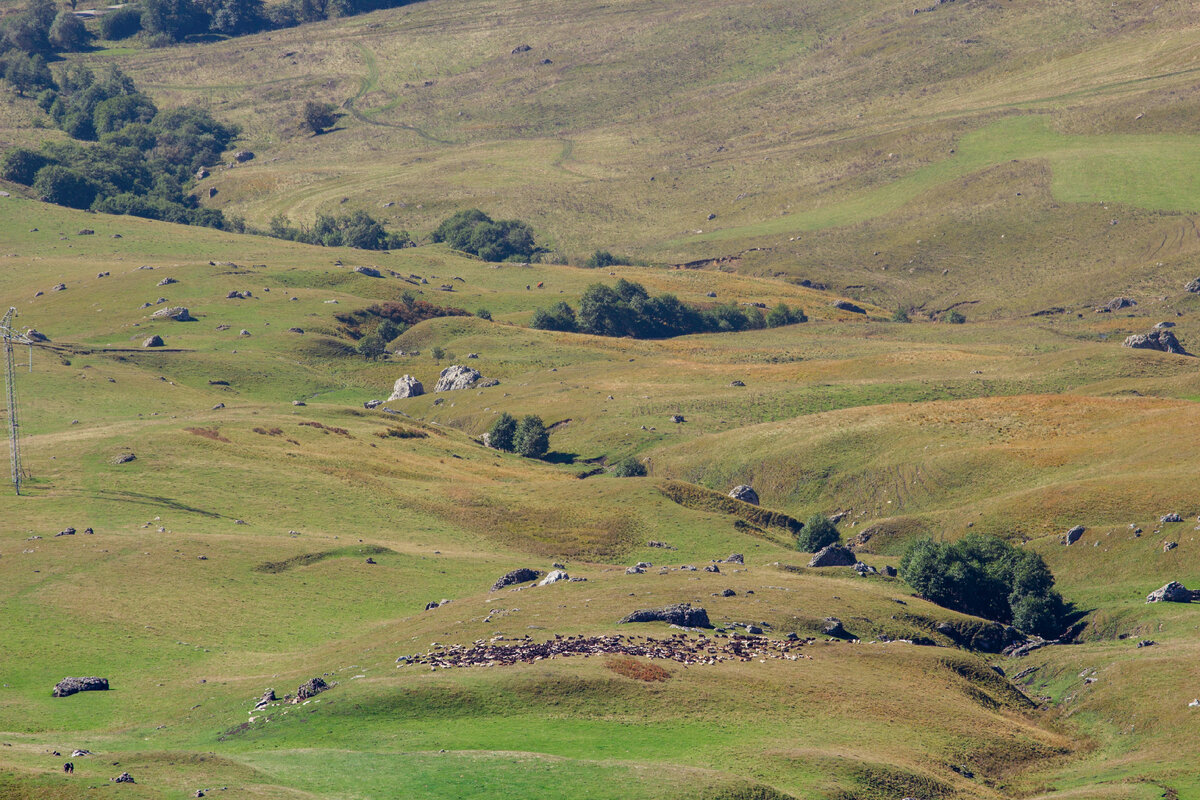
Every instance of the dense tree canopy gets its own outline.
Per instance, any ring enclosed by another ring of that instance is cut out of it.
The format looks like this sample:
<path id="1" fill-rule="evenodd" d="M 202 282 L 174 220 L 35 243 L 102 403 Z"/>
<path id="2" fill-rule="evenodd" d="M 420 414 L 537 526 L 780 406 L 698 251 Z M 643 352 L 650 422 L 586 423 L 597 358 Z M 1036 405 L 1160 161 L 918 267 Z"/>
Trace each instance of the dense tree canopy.
<path id="1" fill-rule="evenodd" d="M 477 208 L 458 212 L 445 220 L 432 233 L 433 242 L 447 242 L 453 248 L 476 255 L 485 260 L 496 262 L 509 260 L 528 261 L 539 249 L 535 243 L 532 229 L 528 224 L 518 220 L 507 220 L 495 221 Z"/>
<path id="2" fill-rule="evenodd" d="M 1066 609 L 1061 597 L 1054 589 L 1054 577 L 1040 556 L 1035 553 L 1018 549 L 996 537 L 969 534 L 955 543 L 936 542 L 927 538 L 918 540 L 909 546 L 901 561 L 901 575 L 922 596 L 940 605 L 1001 622 L 1010 623 L 1026 632 L 1051 637 L 1061 634 Z"/>

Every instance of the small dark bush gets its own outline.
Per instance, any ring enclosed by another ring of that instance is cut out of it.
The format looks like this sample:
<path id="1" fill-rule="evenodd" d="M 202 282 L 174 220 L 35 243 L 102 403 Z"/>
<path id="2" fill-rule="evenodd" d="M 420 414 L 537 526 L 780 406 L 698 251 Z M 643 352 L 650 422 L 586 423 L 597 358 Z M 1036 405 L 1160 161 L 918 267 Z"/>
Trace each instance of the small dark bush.
<path id="1" fill-rule="evenodd" d="M 829 545 L 840 542 L 841 536 L 836 526 L 829 518 L 822 514 L 816 513 L 809 517 L 804 526 L 796 535 L 797 549 L 804 552 L 815 552 Z"/>
<path id="2" fill-rule="evenodd" d="M 614 465 L 610 471 L 615 477 L 638 477 L 647 475 L 647 470 L 644 464 L 640 461 L 632 457 L 628 457 Z"/>

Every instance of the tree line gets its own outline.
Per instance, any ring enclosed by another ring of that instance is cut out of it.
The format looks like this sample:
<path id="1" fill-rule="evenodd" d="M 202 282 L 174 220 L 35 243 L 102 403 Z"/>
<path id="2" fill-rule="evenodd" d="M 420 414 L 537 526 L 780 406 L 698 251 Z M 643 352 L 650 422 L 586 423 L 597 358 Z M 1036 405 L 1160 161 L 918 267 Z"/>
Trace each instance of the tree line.
<path id="1" fill-rule="evenodd" d="M 565 301 L 536 310 L 530 324 L 536 329 L 586 333 L 594 335 L 646 339 L 658 339 L 696 333 L 726 332 L 775 327 L 805 322 L 807 318 L 802 309 L 793 309 L 781 302 L 766 314 L 757 306 L 740 306 L 732 303 L 718 304 L 706 307 L 686 303 L 671 294 L 651 296 L 641 284 L 621 278 L 612 286 L 600 283 L 589 285 L 581 297 L 578 311 Z"/>

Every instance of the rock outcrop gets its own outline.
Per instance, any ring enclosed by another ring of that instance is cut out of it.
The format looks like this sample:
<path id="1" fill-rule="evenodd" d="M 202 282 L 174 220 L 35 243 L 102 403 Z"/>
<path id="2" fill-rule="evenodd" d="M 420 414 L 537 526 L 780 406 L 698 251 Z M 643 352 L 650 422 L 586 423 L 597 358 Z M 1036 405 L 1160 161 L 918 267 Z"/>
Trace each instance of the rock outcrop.
<path id="1" fill-rule="evenodd" d="M 515 584 L 521 583 L 525 583 L 536 580 L 543 574 L 540 571 L 527 568 L 519 568 L 508 573 L 503 576 L 494 583 L 490 591 L 496 591 Z"/>
<path id="2" fill-rule="evenodd" d="M 93 677 L 67 677 L 54 686 L 52 696 L 57 697 L 66 697 L 79 692 L 90 691 L 104 691 L 109 689 L 109 682 L 107 678 Z"/>
<path id="3" fill-rule="evenodd" d="M 1085 526 L 1077 525 L 1067 531 L 1063 540 L 1064 544 L 1070 545 L 1078 541 L 1086 529 Z"/>
<path id="4" fill-rule="evenodd" d="M 846 300 L 839 300 L 832 303 L 832 307 L 833 307 L 839 310 L 860 314 L 866 314 L 865 310 L 859 306 Z"/>
<path id="5" fill-rule="evenodd" d="M 755 505 L 759 505 L 759 497 L 753 488 L 747 485 L 738 485 L 729 492 L 729 497 L 740 501 Z"/>
<path id="6" fill-rule="evenodd" d="M 195 318 L 191 316 L 188 308 L 184 307 L 167 307 L 154 312 L 150 317 L 157 318 L 166 318 L 182 322 L 191 321 L 195 321 Z"/>
<path id="7" fill-rule="evenodd" d="M 1142 334 L 1135 334 L 1128 337 L 1123 341 L 1123 346 L 1130 348 L 1156 350 L 1176 354 L 1189 355 L 1184 349 L 1172 331 L 1167 329 L 1161 329 Z"/>
<path id="8" fill-rule="evenodd" d="M 142 348 L 151 348 L 164 347 L 165 343 L 161 336 L 156 334 L 144 340 L 142 344 Z"/>
<path id="9" fill-rule="evenodd" d="M 440 376 L 434 388 L 434 392 L 440 392 L 467 389 L 482 377 L 478 371 L 462 365 L 451 365 L 441 371 Z"/>
<path id="10" fill-rule="evenodd" d="M 544 586 L 562 581 L 570 581 L 570 576 L 565 570 L 554 570 L 549 573 L 539 582 L 539 586 Z"/>
<path id="11" fill-rule="evenodd" d="M 389 401 L 419 396 L 424 394 L 424 388 L 422 383 L 414 377 L 406 374 L 396 381 L 394 385 L 392 394 L 388 399 Z"/>
<path id="12" fill-rule="evenodd" d="M 827 546 L 816 553 L 807 565 L 811 567 L 854 566 L 858 560 L 853 552 L 847 547 L 837 544 Z"/>
<path id="13" fill-rule="evenodd" d="M 688 602 L 656 609 L 644 609 L 635 611 L 620 620 L 618 624 L 659 621 L 686 627 L 712 628 L 706 610 L 700 607 L 692 607 Z"/>
<path id="14" fill-rule="evenodd" d="M 1148 595 L 1146 601 L 1147 603 L 1164 602 L 1179 602 L 1186 603 L 1191 601 L 1193 594 L 1180 583 L 1175 581 L 1171 581 Z"/>
<path id="15" fill-rule="evenodd" d="M 329 684 L 320 677 L 314 677 L 298 687 L 296 698 L 300 700 L 308 699 L 330 688 Z"/>

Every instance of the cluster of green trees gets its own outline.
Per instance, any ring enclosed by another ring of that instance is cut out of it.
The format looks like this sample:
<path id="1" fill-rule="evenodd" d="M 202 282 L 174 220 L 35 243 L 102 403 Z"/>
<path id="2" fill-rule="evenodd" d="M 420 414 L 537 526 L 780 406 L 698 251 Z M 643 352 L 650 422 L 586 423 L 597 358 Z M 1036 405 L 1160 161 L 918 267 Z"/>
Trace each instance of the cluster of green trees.
<path id="1" fill-rule="evenodd" d="M 576 331 L 595 335 L 655 339 L 697 333 L 732 331 L 787 325 L 808 320 L 801 309 L 793 310 L 782 302 L 765 315 L 758 307 L 723 304 L 703 308 L 688 304 L 669 294 L 651 296 L 641 284 L 620 278 L 613 287 L 599 283 L 588 286 L 581 298 L 578 312 L 564 301 L 536 310 L 531 322 L 532 327 L 545 330 Z"/>
<path id="2" fill-rule="evenodd" d="M 1054 577 L 1039 554 L 1018 549 L 996 537 L 970 534 L 953 543 L 936 542 L 928 538 L 917 540 L 909 546 L 901 559 L 900 575 L 923 597 L 942 606 L 1014 626 L 1025 632 L 1051 638 L 1059 636 L 1065 626 L 1067 608 L 1060 594 L 1054 590 Z"/>
<path id="3" fill-rule="evenodd" d="M 587 260 L 583 266 L 594 269 L 622 265 L 630 265 L 633 263 L 629 258 L 614 255 L 609 251 L 597 249 Z"/>
<path id="4" fill-rule="evenodd" d="M 506 412 L 498 417 L 488 432 L 488 444 L 493 448 L 508 452 L 513 452 L 528 458 L 542 458 L 549 450 L 549 434 L 541 418 L 535 415 L 527 415 L 519 421 Z"/>
<path id="5" fill-rule="evenodd" d="M 99 77 L 82 64 L 69 64 L 61 71 L 59 79 L 38 94 L 38 103 L 75 142 L 47 142 L 38 150 L 12 148 L 0 158 L 0 177 L 28 186 L 49 202 L 71 207 L 223 228 L 228 226 L 220 210 L 200 208 L 197 199 L 186 191 L 196 169 L 216 163 L 237 133 L 236 127 L 219 123 L 204 109 L 188 108 L 160 111 L 147 96 L 137 91 L 131 79 L 112 66 Z"/>
<path id="6" fill-rule="evenodd" d="M 433 232 L 431 237 L 434 242 L 445 242 L 455 249 L 473 254 L 491 262 L 514 261 L 528 261 L 543 250 L 536 245 L 532 228 L 525 222 L 518 220 L 504 220 L 496 221 L 477 208 L 457 212 L 442 222 Z"/>
<path id="7" fill-rule="evenodd" d="M 90 36 L 85 25 L 70 9 L 59 9 L 53 0 L 28 0 L 25 6 L 15 13 L 6 16 L 0 32 L 0 54 L 4 55 L 7 68 L 9 57 L 18 55 L 35 56 L 48 57 L 57 52 L 71 52 L 86 49 Z"/>
<path id="8" fill-rule="evenodd" d="M 262 233 L 277 238 L 311 244 L 333 247 L 341 246 L 372 250 L 387 250 L 413 246 L 414 242 L 406 231 L 388 232 L 383 225 L 364 211 L 360 210 L 343 215 L 330 215 L 318 213 L 315 222 L 310 226 L 305 225 L 293 226 L 287 218 L 281 214 L 272 219 L 268 230 L 249 229 L 245 232 Z"/>

